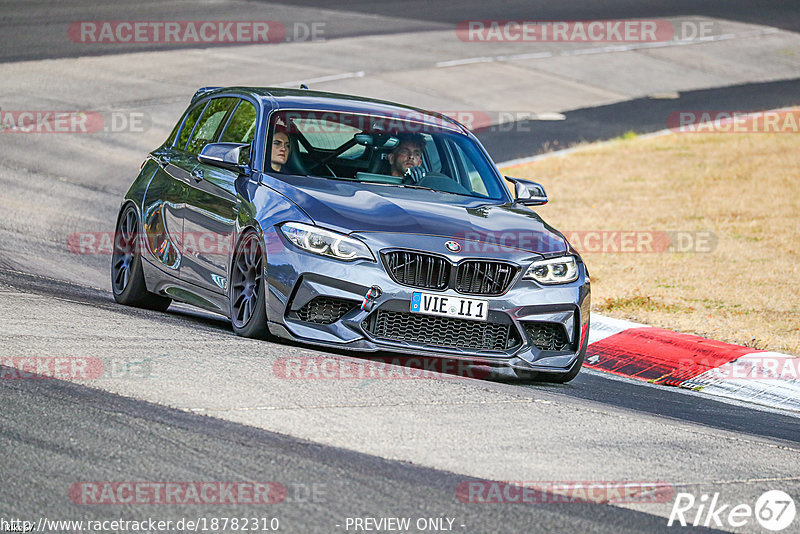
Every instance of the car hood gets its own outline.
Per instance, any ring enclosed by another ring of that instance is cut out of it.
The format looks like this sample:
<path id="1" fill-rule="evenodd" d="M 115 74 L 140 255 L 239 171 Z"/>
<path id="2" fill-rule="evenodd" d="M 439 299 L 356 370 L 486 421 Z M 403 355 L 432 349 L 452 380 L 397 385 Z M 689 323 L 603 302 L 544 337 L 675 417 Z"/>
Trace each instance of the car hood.
<path id="1" fill-rule="evenodd" d="M 303 176 L 283 176 L 279 178 L 264 174 L 263 182 L 295 203 L 318 225 L 348 234 L 371 232 L 434 235 L 458 240 L 478 241 L 510 248 L 551 255 L 567 252 L 567 245 L 564 237 L 529 208 L 516 204 L 503 204 L 472 197 L 378 184 L 356 183 L 347 181 Z"/>

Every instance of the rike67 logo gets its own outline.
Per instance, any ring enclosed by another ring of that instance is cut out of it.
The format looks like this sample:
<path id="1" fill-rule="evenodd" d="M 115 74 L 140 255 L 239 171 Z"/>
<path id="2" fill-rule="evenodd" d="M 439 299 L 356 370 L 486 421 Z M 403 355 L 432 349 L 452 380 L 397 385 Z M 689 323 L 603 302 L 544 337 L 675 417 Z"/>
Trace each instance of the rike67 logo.
<path id="1" fill-rule="evenodd" d="M 754 518 L 762 528 L 775 532 L 781 531 L 793 524 L 796 514 L 796 509 L 794 501 L 791 496 L 781 490 L 770 490 L 762 494 L 756 501 L 754 506 L 743 503 L 734 505 L 723 501 L 720 497 L 720 493 L 704 494 L 697 498 L 692 493 L 677 493 L 668 521 L 668 526 L 678 526 L 729 527 L 740 528 L 751 524 Z"/>

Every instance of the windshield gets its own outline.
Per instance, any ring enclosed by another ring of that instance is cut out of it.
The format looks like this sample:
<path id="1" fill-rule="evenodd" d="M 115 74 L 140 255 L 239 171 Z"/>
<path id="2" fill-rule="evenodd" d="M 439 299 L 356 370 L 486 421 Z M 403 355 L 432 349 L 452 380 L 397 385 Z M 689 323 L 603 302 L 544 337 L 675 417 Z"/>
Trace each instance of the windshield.
<path id="1" fill-rule="evenodd" d="M 365 115 L 337 112 L 301 111 L 282 110 L 272 114 L 264 168 L 269 172 L 311 176 L 398 187 L 410 187 L 473 197 L 497 200 L 505 200 L 505 192 L 491 164 L 473 140 L 454 130 L 442 121 L 441 125 L 411 119 L 376 115 Z"/>

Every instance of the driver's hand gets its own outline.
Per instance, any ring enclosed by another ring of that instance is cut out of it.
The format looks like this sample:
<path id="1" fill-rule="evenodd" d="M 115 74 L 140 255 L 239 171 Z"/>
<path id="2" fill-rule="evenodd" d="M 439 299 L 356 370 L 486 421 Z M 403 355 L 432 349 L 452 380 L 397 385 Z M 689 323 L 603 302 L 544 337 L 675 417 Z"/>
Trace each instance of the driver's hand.
<path id="1" fill-rule="evenodd" d="M 426 175 L 426 171 L 424 167 L 420 166 L 412 166 L 405 171 L 404 176 L 410 183 L 414 184 L 418 184 Z"/>

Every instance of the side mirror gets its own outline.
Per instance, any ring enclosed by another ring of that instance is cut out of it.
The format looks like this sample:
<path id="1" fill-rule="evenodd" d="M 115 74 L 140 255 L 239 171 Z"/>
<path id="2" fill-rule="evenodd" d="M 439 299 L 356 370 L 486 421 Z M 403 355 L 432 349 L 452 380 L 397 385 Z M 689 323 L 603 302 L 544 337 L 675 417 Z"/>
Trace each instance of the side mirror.
<path id="1" fill-rule="evenodd" d="M 521 204 L 531 206 L 542 205 L 548 203 L 548 198 L 543 186 L 535 182 L 509 177 L 504 177 L 509 181 L 515 185 L 515 202 Z"/>
<path id="2" fill-rule="evenodd" d="M 249 160 L 249 155 L 250 145 L 237 143 L 208 143 L 204 147 L 196 158 L 202 163 L 246 175 L 250 173 L 250 167 L 245 163 L 241 163 Z"/>

